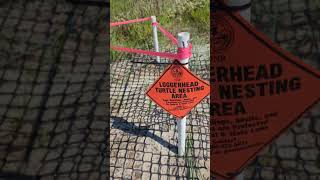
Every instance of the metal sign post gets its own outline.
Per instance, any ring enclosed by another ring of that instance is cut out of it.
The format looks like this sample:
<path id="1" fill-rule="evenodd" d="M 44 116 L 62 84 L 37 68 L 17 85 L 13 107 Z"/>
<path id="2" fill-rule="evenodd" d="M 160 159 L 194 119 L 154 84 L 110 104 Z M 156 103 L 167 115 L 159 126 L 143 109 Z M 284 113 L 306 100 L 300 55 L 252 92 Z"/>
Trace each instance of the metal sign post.
<path id="1" fill-rule="evenodd" d="M 177 125 L 178 137 L 178 155 L 182 157 L 185 153 L 186 135 L 186 115 L 210 93 L 210 84 L 195 76 L 192 72 L 188 70 L 189 66 L 188 65 L 189 59 L 192 55 L 192 44 L 189 43 L 190 37 L 190 33 L 186 32 L 182 32 L 178 33 L 178 39 L 177 39 L 157 23 L 155 15 L 151 17 L 110 23 L 111 27 L 134 23 L 142 22 L 152 20 L 154 44 L 155 51 L 143 50 L 117 46 L 111 46 L 112 50 L 155 56 L 158 63 L 160 62 L 160 57 L 176 60 L 173 65 L 172 63 L 147 91 L 146 94 L 156 103 L 178 119 Z M 173 44 L 178 45 L 178 53 L 159 52 L 159 45 L 157 32 L 157 28 L 166 36 L 171 40 Z M 180 85 L 170 85 L 170 82 L 174 82 L 173 84 L 180 84 L 175 82 L 181 80 L 180 78 L 187 82 L 186 85 L 178 86 Z M 190 91 L 185 89 L 192 80 L 190 83 L 194 90 Z M 184 66 L 182 67 L 175 63 L 178 61 Z M 164 88 L 161 82 L 165 83 Z M 171 69 L 171 68 L 179 67 L 176 69 Z"/>
<path id="2" fill-rule="evenodd" d="M 159 52 L 159 44 L 158 39 L 157 26 L 155 25 L 153 25 L 152 30 L 153 28 L 153 32 L 154 46 L 155 52 Z M 157 23 L 156 16 L 151 16 L 151 19 L 152 23 Z M 160 57 L 158 56 L 156 56 L 156 59 L 157 63 L 160 63 Z"/>
<path id="3" fill-rule="evenodd" d="M 178 139 L 178 154 L 179 156 L 183 156 L 185 153 L 186 132 L 186 121 L 187 121 L 186 117 L 183 118 L 177 121 Z M 187 48 L 189 44 L 190 37 L 190 33 L 186 32 L 181 32 L 179 33 L 178 34 L 178 47 L 183 48 Z M 187 68 L 189 68 L 188 62 L 189 64 L 189 58 L 180 60 L 181 65 L 182 64 L 186 64 L 184 66 Z"/>

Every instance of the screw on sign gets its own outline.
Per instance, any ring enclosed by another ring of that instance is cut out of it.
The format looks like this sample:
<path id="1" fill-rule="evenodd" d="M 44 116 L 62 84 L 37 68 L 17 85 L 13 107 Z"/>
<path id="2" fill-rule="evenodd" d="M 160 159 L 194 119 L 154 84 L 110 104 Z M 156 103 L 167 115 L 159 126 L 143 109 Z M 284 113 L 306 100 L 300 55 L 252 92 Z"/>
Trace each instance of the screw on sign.
<path id="1" fill-rule="evenodd" d="M 239 13 L 223 10 L 215 10 L 212 14 L 211 18 L 215 24 L 217 31 L 212 31 L 213 42 L 219 42 L 218 44 L 211 46 L 211 51 L 212 57 L 218 57 L 222 61 L 217 61 L 213 58 L 211 64 L 211 71 L 213 72 L 211 76 L 211 97 L 210 112 L 212 117 L 210 122 L 211 144 L 211 161 L 210 168 L 213 175 L 223 179 L 231 179 L 237 176 L 250 161 L 256 157 L 259 152 L 268 145 L 291 125 L 298 120 L 301 115 L 319 101 L 320 95 L 320 73 L 314 70 L 299 59 L 279 47 L 254 28 L 238 14 Z M 219 31 L 219 29 L 225 29 L 226 27 L 231 28 L 227 31 Z"/>
<path id="2" fill-rule="evenodd" d="M 168 67 L 160 77 L 148 90 L 146 94 L 156 103 L 165 110 L 169 113 L 176 117 L 180 119 L 184 117 L 199 103 L 210 93 L 210 86 L 206 81 L 202 80 L 195 75 L 189 70 L 177 61 L 176 61 Z"/>

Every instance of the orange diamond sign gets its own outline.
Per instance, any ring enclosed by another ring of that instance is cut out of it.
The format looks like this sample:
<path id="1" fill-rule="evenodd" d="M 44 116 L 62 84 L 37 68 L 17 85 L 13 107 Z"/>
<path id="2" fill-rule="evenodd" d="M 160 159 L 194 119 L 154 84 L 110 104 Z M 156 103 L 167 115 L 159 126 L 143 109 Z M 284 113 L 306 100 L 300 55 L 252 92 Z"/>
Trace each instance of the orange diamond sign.
<path id="1" fill-rule="evenodd" d="M 186 68 L 177 61 L 176 61 L 168 67 L 160 77 L 148 90 L 146 94 L 157 104 L 165 110 L 174 116 L 178 118 L 183 118 L 199 103 L 210 93 L 210 88 L 209 84 L 205 81 L 199 78 Z"/>

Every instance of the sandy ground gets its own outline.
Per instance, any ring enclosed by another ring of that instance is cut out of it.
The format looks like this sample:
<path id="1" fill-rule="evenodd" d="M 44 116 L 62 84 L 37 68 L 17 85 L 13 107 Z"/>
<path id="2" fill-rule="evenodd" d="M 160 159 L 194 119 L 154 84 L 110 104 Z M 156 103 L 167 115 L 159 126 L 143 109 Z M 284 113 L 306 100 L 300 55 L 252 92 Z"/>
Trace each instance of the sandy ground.
<path id="1" fill-rule="evenodd" d="M 177 138 L 176 119 L 171 116 L 147 98 L 145 94 L 147 89 L 160 75 L 167 65 L 141 64 L 129 62 L 132 61 L 145 61 L 150 62 L 149 57 L 144 57 L 137 55 L 133 55 L 133 57 L 124 57 L 111 64 L 111 130 L 110 134 L 111 152 L 111 177 L 115 179 L 127 178 L 140 179 L 188 179 L 192 177 L 196 179 L 209 179 L 209 120 L 209 97 L 196 107 L 188 118 L 187 132 L 190 138 L 193 142 L 188 146 L 188 152 L 186 157 L 177 157 Z M 209 59 L 204 56 L 208 51 L 208 46 L 206 52 L 200 53 L 201 55 L 190 60 L 193 72 L 204 78 L 208 79 L 209 75 L 208 66 Z"/>

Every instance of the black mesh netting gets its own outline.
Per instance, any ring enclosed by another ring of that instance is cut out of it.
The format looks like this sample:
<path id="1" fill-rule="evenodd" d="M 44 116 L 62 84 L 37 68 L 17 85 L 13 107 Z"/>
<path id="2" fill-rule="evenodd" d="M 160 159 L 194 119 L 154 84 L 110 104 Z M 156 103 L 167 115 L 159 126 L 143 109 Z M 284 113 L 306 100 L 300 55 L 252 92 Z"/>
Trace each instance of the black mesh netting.
<path id="1" fill-rule="evenodd" d="M 177 133 L 176 124 L 177 120 L 171 116 L 148 98 L 145 94 L 147 90 L 161 74 L 171 61 L 162 59 L 160 64 L 155 63 L 155 58 L 139 55 L 131 55 L 123 54 L 111 63 L 111 73 L 110 77 L 111 89 L 111 126 L 110 139 L 111 157 L 110 172 L 111 178 L 118 179 L 124 178 L 145 179 L 153 179 L 186 178 L 203 179 L 209 177 L 209 96 L 193 110 L 187 118 L 187 128 L 188 138 L 186 148 L 186 156 L 180 159 L 177 154 Z M 205 53 L 194 53 L 189 64 L 191 70 L 203 79 L 209 80 L 209 68 L 208 47 Z"/>
<path id="2" fill-rule="evenodd" d="M 0 179 L 107 179 L 108 175 L 107 146 L 108 120 L 109 121 L 106 101 L 109 96 L 107 85 L 108 56 L 107 47 L 108 42 L 107 35 L 107 19 L 108 9 L 101 7 L 72 4 L 63 0 L 13 0 L 0 2 Z"/>
<path id="3" fill-rule="evenodd" d="M 111 64 L 111 115 L 111 177 L 116 179 L 133 177 L 137 179 L 161 179 L 174 178 L 191 179 L 192 175 L 199 179 L 208 179 L 209 159 L 208 112 L 207 99 L 194 110 L 188 123 L 188 132 L 191 143 L 189 147 L 193 153 L 188 154 L 186 158 L 177 158 L 176 153 L 177 133 L 175 125 L 175 119 L 172 119 L 158 107 L 149 101 L 144 94 L 147 88 L 160 74 L 165 69 L 162 65 L 136 63 L 142 61 L 148 61 L 149 57 L 132 56 L 128 57 L 124 55 Z M 312 179 L 317 180 L 320 176 L 319 154 L 320 142 L 319 104 L 303 116 L 300 121 L 269 146 L 245 169 L 243 174 L 245 179 L 271 180 L 276 179 Z M 273 0 L 253 1 L 252 12 L 252 23 L 279 45 L 293 53 L 312 66 L 319 69 L 320 45 L 319 3 L 315 0 L 283 0 L 279 1 Z M 191 64 L 191 69 L 200 76 L 208 73 L 206 64 Z M 200 62 L 195 59 L 191 59 L 191 63 Z"/>
<path id="4" fill-rule="evenodd" d="M 144 94 L 148 86 L 157 78 L 167 65 L 145 64 L 136 61 L 151 62 L 150 57 L 140 56 L 123 56 L 111 63 L 111 118 L 108 117 L 108 75 L 107 28 L 108 2 L 96 0 L 92 3 L 87 3 L 83 0 L 75 0 L 71 3 L 64 0 L 13 0 L 0 2 L 0 179 L 105 179 L 109 178 L 108 152 L 107 140 L 111 139 L 110 176 L 115 179 L 150 179 L 191 178 L 206 179 L 209 175 L 209 110 L 207 98 L 193 110 L 188 120 L 188 130 L 187 157 L 177 158 L 176 153 L 177 133 L 174 119 L 148 100 Z M 320 176 L 320 137 L 319 105 L 317 105 L 296 124 L 264 151 L 244 172 L 246 179 L 303 179 L 317 180 Z M 274 0 L 258 1 L 253 1 L 252 16 L 253 24 L 279 44 L 315 67 L 319 68 L 320 48 L 320 6 L 318 0 Z M 190 65 L 192 71 L 205 79 L 209 78 L 208 59 L 205 55 L 194 55 Z M 108 123 L 111 119 L 110 137 Z"/>

